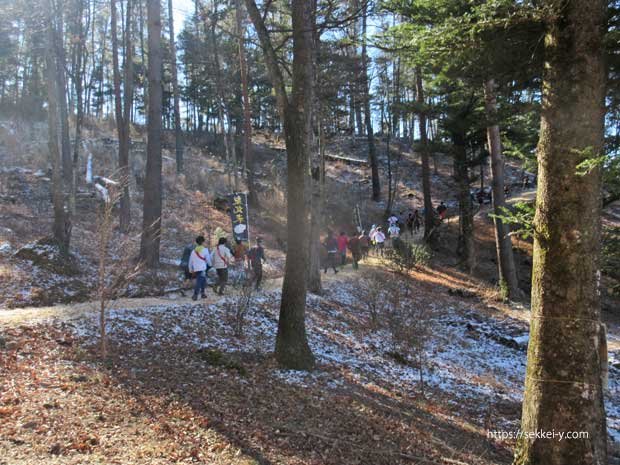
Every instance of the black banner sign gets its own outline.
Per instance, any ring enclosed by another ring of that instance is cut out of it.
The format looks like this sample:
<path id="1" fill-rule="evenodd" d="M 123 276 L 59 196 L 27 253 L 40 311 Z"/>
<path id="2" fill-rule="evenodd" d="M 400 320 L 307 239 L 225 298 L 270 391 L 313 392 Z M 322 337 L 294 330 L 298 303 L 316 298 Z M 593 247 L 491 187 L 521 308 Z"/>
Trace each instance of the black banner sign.
<path id="1" fill-rule="evenodd" d="M 234 238 L 242 241 L 249 241 L 249 219 L 247 201 L 247 194 L 243 193 L 236 193 L 228 196 L 228 198 Z"/>

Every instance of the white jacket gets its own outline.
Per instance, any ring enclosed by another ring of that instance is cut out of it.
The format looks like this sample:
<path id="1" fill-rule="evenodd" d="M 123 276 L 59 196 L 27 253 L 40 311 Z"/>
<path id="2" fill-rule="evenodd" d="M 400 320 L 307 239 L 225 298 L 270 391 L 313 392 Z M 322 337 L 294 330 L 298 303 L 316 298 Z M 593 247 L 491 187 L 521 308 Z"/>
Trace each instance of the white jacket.
<path id="1" fill-rule="evenodd" d="M 211 267 L 212 261 L 211 256 L 209 251 L 207 248 L 203 248 L 198 252 L 196 247 L 192 252 L 190 256 L 188 267 L 191 273 L 204 271 L 207 269 L 207 265 Z"/>
<path id="2" fill-rule="evenodd" d="M 229 249 L 224 245 L 218 245 L 213 249 L 212 256 L 213 267 L 216 269 L 223 269 L 228 267 L 233 259 L 233 257 Z"/>

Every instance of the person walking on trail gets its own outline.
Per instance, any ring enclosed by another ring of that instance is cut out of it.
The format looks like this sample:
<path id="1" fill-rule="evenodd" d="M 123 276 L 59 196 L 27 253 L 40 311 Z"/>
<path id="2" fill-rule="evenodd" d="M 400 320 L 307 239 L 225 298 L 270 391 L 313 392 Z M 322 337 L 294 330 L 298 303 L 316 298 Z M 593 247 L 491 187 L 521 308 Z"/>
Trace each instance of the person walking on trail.
<path id="1" fill-rule="evenodd" d="M 376 245 L 374 241 L 374 234 L 375 236 L 377 226 L 374 224 L 373 224 L 370 229 L 368 234 L 369 238 L 369 240 L 370 248 L 374 250 L 374 249 Z"/>
<path id="2" fill-rule="evenodd" d="M 260 290 L 263 274 L 263 262 L 265 259 L 262 237 L 258 237 L 256 241 L 256 246 L 250 249 L 248 253 L 248 258 L 253 272 L 253 276 L 255 283 L 255 288 L 257 291 Z"/>
<path id="3" fill-rule="evenodd" d="M 225 237 L 221 237 L 218 241 L 218 245 L 213 249 L 212 256 L 213 266 L 216 270 L 218 281 L 215 287 L 215 292 L 222 296 L 228 280 L 228 268 L 230 263 L 234 258 L 227 245 L 227 240 Z"/>
<path id="4" fill-rule="evenodd" d="M 390 217 L 388 219 L 388 223 L 391 227 L 392 224 L 397 224 L 398 222 L 399 221 L 397 216 L 396 215 L 392 213 Z"/>
<path id="5" fill-rule="evenodd" d="M 414 217 L 412 212 L 410 212 L 407 217 L 406 222 L 406 226 L 408 233 L 409 231 L 410 236 L 413 236 L 413 231 L 414 227 L 413 222 L 414 224 Z"/>
<path id="6" fill-rule="evenodd" d="M 441 201 L 439 206 L 436 209 L 440 219 L 442 221 L 445 219 L 447 211 L 447 207 L 443 201 Z"/>
<path id="7" fill-rule="evenodd" d="M 358 264 L 361 259 L 362 254 L 361 243 L 360 239 L 357 235 L 352 235 L 348 242 L 348 247 L 351 252 L 353 265 L 353 269 L 356 270 L 360 267 Z"/>
<path id="8" fill-rule="evenodd" d="M 414 212 L 413 217 L 413 230 L 415 234 L 419 233 L 421 226 L 421 217 L 420 213 L 418 209 L 417 208 Z"/>
<path id="9" fill-rule="evenodd" d="M 324 269 L 324 273 L 326 274 L 329 268 L 333 268 L 334 274 L 338 273 L 336 266 L 336 258 L 338 251 L 338 240 L 334 236 L 331 230 L 328 234 L 326 239 L 323 244 L 327 251 L 327 258 Z"/>
<path id="10" fill-rule="evenodd" d="M 206 280 L 207 272 L 212 263 L 211 256 L 208 249 L 204 246 L 205 238 L 202 236 L 198 236 L 195 241 L 197 245 L 190 254 L 188 265 L 188 270 L 196 279 L 192 300 L 196 301 L 200 292 L 201 298 L 206 298 L 205 290 L 206 286 Z"/>
<path id="11" fill-rule="evenodd" d="M 232 252 L 234 257 L 237 270 L 241 281 L 245 281 L 246 277 L 246 267 L 248 258 L 247 256 L 248 252 L 248 248 L 244 241 L 237 238 L 235 238 L 235 245 Z"/>
<path id="12" fill-rule="evenodd" d="M 397 224 L 392 224 L 388 229 L 388 234 L 391 240 L 391 246 L 394 247 L 394 242 L 399 239 L 400 233 L 400 229 Z"/>
<path id="13" fill-rule="evenodd" d="M 183 284 L 181 286 L 181 295 L 185 296 L 184 291 L 193 288 L 192 279 L 193 281 L 193 273 L 190 272 L 189 267 L 189 263 L 191 255 L 195 247 L 194 243 L 190 243 L 184 247 L 183 251 L 179 265 L 182 275 Z"/>
<path id="14" fill-rule="evenodd" d="M 341 266 L 345 266 L 346 262 L 347 250 L 349 239 L 345 232 L 341 231 L 337 241 L 338 241 L 338 251 L 340 256 Z"/>
<path id="15" fill-rule="evenodd" d="M 382 227 L 377 227 L 375 231 L 373 236 L 371 236 L 371 240 L 375 245 L 377 254 L 383 257 L 386 237 L 383 231 Z"/>
<path id="16" fill-rule="evenodd" d="M 362 231 L 358 238 L 359 239 L 361 254 L 361 258 L 364 259 L 368 257 L 370 248 L 370 239 L 368 234 L 366 234 L 366 231 Z"/>

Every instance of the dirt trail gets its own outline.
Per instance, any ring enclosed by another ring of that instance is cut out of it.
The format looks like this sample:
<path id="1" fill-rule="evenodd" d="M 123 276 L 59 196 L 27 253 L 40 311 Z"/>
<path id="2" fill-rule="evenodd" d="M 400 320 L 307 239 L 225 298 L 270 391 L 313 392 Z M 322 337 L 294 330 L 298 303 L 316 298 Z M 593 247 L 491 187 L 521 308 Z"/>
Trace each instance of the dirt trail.
<path id="1" fill-rule="evenodd" d="M 35 307 L 27 307 L 15 309 L 0 308 L 0 327 L 15 327 L 26 324 L 36 324 L 52 320 L 63 321 L 71 321 L 88 314 L 93 314 L 99 311 L 99 300 L 71 304 L 58 304 L 53 306 Z M 186 291 L 186 297 L 177 295 L 176 297 L 169 296 L 134 298 L 124 298 L 118 299 L 108 304 L 107 309 L 128 310 L 148 307 L 181 305 L 191 303 L 191 291 Z M 349 264 L 343 269 L 335 276 L 331 271 L 327 274 L 322 274 L 322 279 L 324 283 L 347 278 L 356 275 Z M 265 280 L 263 290 L 269 291 L 281 288 L 283 277 Z M 217 295 L 209 287 L 206 299 L 199 299 L 196 303 L 213 304 L 219 302 L 223 297 Z M 228 286 L 228 295 L 230 295 L 232 287 Z"/>

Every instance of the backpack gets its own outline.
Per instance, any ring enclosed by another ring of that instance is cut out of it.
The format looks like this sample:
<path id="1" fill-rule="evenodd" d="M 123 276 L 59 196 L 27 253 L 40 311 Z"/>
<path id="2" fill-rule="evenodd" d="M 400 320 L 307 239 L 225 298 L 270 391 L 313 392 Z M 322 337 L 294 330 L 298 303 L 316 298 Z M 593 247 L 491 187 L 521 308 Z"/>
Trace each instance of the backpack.
<path id="1" fill-rule="evenodd" d="M 192 245 L 188 245 L 183 249 L 183 253 L 180 261 L 179 268 L 184 271 L 188 271 L 189 267 L 189 262 L 191 254 L 193 250 L 193 246 Z"/>

